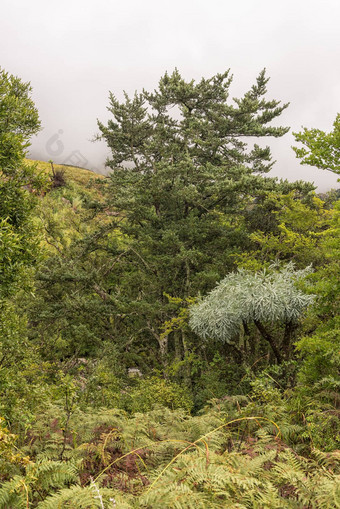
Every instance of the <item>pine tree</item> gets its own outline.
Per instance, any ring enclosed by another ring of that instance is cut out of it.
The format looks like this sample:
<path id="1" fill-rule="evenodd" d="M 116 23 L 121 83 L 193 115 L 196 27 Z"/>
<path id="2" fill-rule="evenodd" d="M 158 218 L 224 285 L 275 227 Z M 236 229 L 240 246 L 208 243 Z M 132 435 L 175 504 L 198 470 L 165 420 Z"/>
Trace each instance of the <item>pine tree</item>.
<path id="1" fill-rule="evenodd" d="M 259 191 L 279 189 L 276 180 L 264 176 L 273 165 L 269 147 L 261 148 L 256 144 L 250 149 L 246 142 L 248 137 L 280 137 L 289 130 L 285 127 L 271 127 L 270 122 L 278 117 L 288 105 L 266 98 L 268 78 L 262 70 L 255 83 L 241 99 L 228 100 L 232 78 L 229 71 L 198 82 L 185 81 L 176 69 L 171 75 L 165 74 L 160 80 L 158 88 L 152 93 L 145 91 L 130 98 L 125 93 L 125 102 L 121 103 L 111 93 L 109 110 L 113 118 L 105 125 L 99 121 L 99 129 L 113 155 L 106 163 L 112 170 L 109 182 L 108 206 L 113 207 L 119 217 L 111 225 L 128 239 L 124 245 L 111 242 L 108 250 L 119 259 L 119 274 L 108 276 L 111 297 L 117 304 L 117 315 L 124 317 L 120 337 L 125 333 L 131 339 L 132 329 L 143 332 L 138 336 L 157 339 L 163 361 L 168 351 L 168 337 L 160 333 L 162 325 L 172 315 L 165 292 L 175 297 L 183 298 L 208 290 L 233 267 L 231 255 L 247 246 L 247 235 L 242 223 L 242 213 Z"/>

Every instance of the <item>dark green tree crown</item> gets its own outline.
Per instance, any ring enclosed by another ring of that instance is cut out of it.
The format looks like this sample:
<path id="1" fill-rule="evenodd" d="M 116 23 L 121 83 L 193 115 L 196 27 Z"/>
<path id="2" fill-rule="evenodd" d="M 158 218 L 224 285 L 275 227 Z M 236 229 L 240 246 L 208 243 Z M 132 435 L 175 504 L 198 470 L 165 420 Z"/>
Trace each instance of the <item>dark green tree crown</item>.
<path id="1" fill-rule="evenodd" d="M 288 104 L 280 105 L 280 101 L 266 99 L 268 77 L 263 69 L 250 90 L 240 99 L 229 100 L 229 90 L 232 80 L 229 70 L 222 74 L 217 74 L 209 79 L 202 79 L 197 83 L 193 80 L 186 82 L 176 69 L 171 75 L 166 73 L 160 80 L 158 89 L 151 94 L 144 90 L 131 99 L 125 93 L 125 102 L 121 104 L 111 92 L 109 109 L 113 116 L 106 126 L 98 122 L 101 134 L 112 151 L 112 158 L 106 162 L 113 169 L 122 165 L 133 164 L 134 168 L 140 171 L 156 172 L 159 166 L 169 162 L 175 164 L 188 159 L 197 167 L 208 164 L 228 167 L 243 164 L 258 172 L 268 172 L 272 165 L 269 147 L 261 148 L 255 144 L 252 150 L 247 150 L 247 145 L 241 138 L 270 136 L 280 137 L 290 129 L 285 127 L 273 127 L 268 124 L 282 113 Z"/>

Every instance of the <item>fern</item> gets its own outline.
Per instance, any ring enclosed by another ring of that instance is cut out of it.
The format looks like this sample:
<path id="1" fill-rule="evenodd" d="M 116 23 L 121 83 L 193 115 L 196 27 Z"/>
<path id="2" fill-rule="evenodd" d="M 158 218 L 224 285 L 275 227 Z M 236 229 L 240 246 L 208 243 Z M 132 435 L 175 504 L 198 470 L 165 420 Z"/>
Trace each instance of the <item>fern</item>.
<path id="1" fill-rule="evenodd" d="M 286 403 L 277 390 L 263 384 L 261 380 L 254 387 L 254 394 L 249 403 L 242 407 L 230 401 L 213 406 L 202 414 L 192 417 L 183 411 L 157 407 L 145 414 L 140 413 L 130 416 L 121 411 L 104 409 L 100 410 L 76 411 L 70 416 L 67 461 L 53 461 L 45 459 L 55 447 L 53 455 L 59 457 L 61 447 L 59 421 L 52 417 L 58 414 L 58 406 L 50 407 L 30 431 L 31 448 L 27 447 L 27 452 L 34 453 L 36 457 L 20 465 L 23 475 L 17 475 L 1 485 L 0 492 L 0 509 L 35 507 L 42 509 L 54 508 L 93 509 L 167 508 L 190 509 L 209 508 L 268 509 L 277 508 L 300 509 L 331 509 L 339 507 L 339 452 L 325 453 L 313 448 L 309 457 L 301 456 L 281 440 L 275 420 L 279 421 L 280 432 L 286 440 L 298 442 L 299 430 L 307 427 L 290 421 Z"/>
<path id="2" fill-rule="evenodd" d="M 14 508 L 19 509 L 28 507 L 29 502 L 43 497 L 49 492 L 55 488 L 59 488 L 75 481 L 77 477 L 76 467 L 74 465 L 61 462 L 45 461 L 35 463 L 29 463 L 26 468 L 25 476 L 16 476 L 11 480 L 4 483 L 0 489 L 0 509 Z"/>
<path id="3" fill-rule="evenodd" d="M 37 507 L 39 509 L 62 509 L 68 507 L 74 509 L 102 509 L 101 499 L 96 494 L 91 487 L 82 488 L 81 486 L 77 485 L 59 491 L 55 494 L 46 498 L 44 501 L 39 503 Z M 109 498 L 114 499 L 114 493 L 110 490 L 101 490 L 101 494 L 105 503 L 107 504 L 111 503 L 111 508 L 114 507 Z M 109 505 L 106 505 L 105 509 L 110 507 Z"/>
<path id="4" fill-rule="evenodd" d="M 4 483 L 0 489 L 0 508 L 3 509 L 15 508 L 18 509 L 24 509 L 27 507 L 28 493 L 28 489 L 25 483 L 25 479 L 20 476 L 15 476 L 12 480 Z"/>

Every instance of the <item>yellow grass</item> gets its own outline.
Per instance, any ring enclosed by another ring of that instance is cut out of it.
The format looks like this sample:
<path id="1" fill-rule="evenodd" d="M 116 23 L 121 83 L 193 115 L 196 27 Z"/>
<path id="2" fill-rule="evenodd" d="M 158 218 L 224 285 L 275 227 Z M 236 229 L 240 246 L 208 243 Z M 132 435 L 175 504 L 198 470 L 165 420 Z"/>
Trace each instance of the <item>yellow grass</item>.
<path id="1" fill-rule="evenodd" d="M 87 185 L 91 179 L 105 179 L 105 176 L 101 175 L 89 170 L 82 168 L 71 166 L 57 164 L 53 163 L 54 170 L 64 171 L 66 180 L 74 182 L 81 185 Z M 37 167 L 38 171 L 42 171 L 47 173 L 52 174 L 51 165 L 49 162 L 42 161 L 36 160 L 27 160 L 34 163 L 38 166 Z"/>

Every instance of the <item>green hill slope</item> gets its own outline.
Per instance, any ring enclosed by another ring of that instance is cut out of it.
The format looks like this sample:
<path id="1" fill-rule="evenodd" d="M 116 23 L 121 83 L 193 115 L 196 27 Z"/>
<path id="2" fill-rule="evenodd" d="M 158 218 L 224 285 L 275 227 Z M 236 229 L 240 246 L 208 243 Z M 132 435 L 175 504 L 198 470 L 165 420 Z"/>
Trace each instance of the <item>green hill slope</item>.
<path id="1" fill-rule="evenodd" d="M 91 180 L 96 179 L 105 179 L 105 176 L 96 173 L 87 169 L 74 166 L 70 166 L 62 164 L 57 164 L 53 163 L 54 170 L 57 171 L 64 172 L 65 178 L 70 181 L 82 185 L 87 185 Z M 37 165 L 37 169 L 44 172 L 52 175 L 51 163 L 43 161 L 37 160 L 27 160 Z"/>

